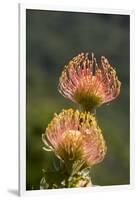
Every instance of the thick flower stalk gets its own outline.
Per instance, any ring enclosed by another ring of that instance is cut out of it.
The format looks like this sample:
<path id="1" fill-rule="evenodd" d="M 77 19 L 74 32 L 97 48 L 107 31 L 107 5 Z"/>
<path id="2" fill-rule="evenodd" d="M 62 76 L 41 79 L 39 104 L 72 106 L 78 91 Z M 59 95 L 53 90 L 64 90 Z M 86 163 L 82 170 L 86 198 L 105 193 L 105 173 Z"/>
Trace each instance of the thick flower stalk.
<path id="1" fill-rule="evenodd" d="M 105 141 L 101 132 L 101 130 L 98 126 L 95 117 L 88 112 L 80 112 L 77 110 L 69 109 L 67 110 L 63 110 L 59 115 L 55 114 L 55 116 L 50 123 L 46 129 L 45 133 L 43 134 L 42 135 L 42 139 L 45 145 L 44 149 L 49 151 L 49 150 L 54 152 L 57 156 L 65 165 L 68 169 L 73 167 L 73 170 L 78 169 L 78 167 L 84 169 L 84 168 L 92 166 L 102 161 L 106 153 L 106 146 Z"/>
<path id="2" fill-rule="evenodd" d="M 76 103 L 80 104 L 84 110 L 89 111 L 90 111 L 99 106 L 105 103 L 107 103 L 113 100 L 119 95 L 120 91 L 121 82 L 119 81 L 115 70 L 109 63 L 107 59 L 103 55 L 99 64 L 97 64 L 96 59 L 93 53 L 92 54 L 92 55 L 82 53 L 75 57 L 65 66 L 63 71 L 59 80 L 59 88 L 58 86 L 59 91 L 64 97 L 69 99 Z"/>

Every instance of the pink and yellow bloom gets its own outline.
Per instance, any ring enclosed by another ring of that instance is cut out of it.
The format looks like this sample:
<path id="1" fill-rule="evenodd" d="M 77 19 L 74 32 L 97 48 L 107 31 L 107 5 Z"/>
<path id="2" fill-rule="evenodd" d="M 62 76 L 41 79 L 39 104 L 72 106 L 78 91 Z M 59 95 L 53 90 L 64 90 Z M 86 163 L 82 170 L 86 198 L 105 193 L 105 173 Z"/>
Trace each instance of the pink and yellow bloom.
<path id="1" fill-rule="evenodd" d="M 59 91 L 64 97 L 69 99 L 76 103 L 80 104 L 86 111 L 90 111 L 95 108 L 105 103 L 107 103 L 113 100 L 118 96 L 120 92 L 120 88 L 121 84 L 117 77 L 115 69 L 110 65 L 107 59 L 103 55 L 99 64 L 97 64 L 96 59 L 92 53 L 92 55 L 81 53 L 70 61 L 67 66 L 65 66 L 63 71 L 59 80 Z"/>
<path id="2" fill-rule="evenodd" d="M 45 133 L 42 135 L 42 139 L 45 145 L 44 149 L 52 151 L 66 164 L 70 163 L 70 162 L 74 163 L 75 161 L 79 161 L 83 162 L 84 166 L 91 166 L 96 164 L 102 161 L 106 153 L 106 146 L 105 141 L 101 132 L 101 130 L 98 126 L 95 117 L 88 112 L 80 112 L 77 110 L 69 109 L 67 110 L 63 110 L 59 115 L 55 114 L 55 116 L 50 123 L 46 129 Z"/>

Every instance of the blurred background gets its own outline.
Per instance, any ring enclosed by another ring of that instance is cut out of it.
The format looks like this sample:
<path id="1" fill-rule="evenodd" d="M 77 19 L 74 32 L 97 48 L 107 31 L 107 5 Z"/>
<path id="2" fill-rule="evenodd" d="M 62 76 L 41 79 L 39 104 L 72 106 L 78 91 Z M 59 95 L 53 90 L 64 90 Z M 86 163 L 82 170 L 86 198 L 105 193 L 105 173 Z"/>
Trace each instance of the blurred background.
<path id="1" fill-rule="evenodd" d="M 108 147 L 108 152 L 103 162 L 95 166 L 91 170 L 91 175 L 93 184 L 98 185 L 116 185 L 129 184 L 130 179 L 129 166 L 129 156 L 130 128 L 129 119 L 130 115 L 129 111 L 129 96 L 130 92 L 129 83 L 129 36 L 129 15 L 123 15 L 99 14 L 65 12 L 47 11 L 37 10 L 26 10 L 26 43 L 27 47 L 26 51 L 27 57 L 26 66 L 27 88 L 27 122 L 26 126 L 27 130 L 26 153 L 27 158 L 26 167 L 26 190 L 39 189 L 41 177 L 43 176 L 42 169 L 48 169 L 52 164 L 52 152 L 50 155 L 42 149 L 43 145 L 41 140 L 41 136 L 48 124 L 52 120 L 54 112 L 58 113 L 64 108 L 77 108 L 75 104 L 61 96 L 57 90 L 58 80 L 64 65 L 68 63 L 74 56 L 81 52 L 94 52 L 98 62 L 102 55 L 106 56 L 112 65 L 116 68 L 119 79 L 122 83 L 120 96 L 114 101 L 108 105 L 104 105 L 97 110 L 97 118 L 99 125 L 103 131 L 104 136 Z"/>

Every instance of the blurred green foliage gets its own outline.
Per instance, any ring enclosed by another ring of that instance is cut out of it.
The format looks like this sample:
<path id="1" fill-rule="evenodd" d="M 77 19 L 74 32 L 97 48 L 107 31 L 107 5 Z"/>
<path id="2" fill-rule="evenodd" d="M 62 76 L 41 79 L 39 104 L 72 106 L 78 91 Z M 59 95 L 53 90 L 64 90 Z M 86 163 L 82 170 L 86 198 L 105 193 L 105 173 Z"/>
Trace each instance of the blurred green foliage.
<path id="1" fill-rule="evenodd" d="M 129 118 L 130 114 L 129 97 L 129 36 L 129 15 L 94 14 L 86 13 L 62 12 L 35 10 L 26 10 L 26 20 L 27 24 L 26 31 L 27 59 L 26 63 L 27 83 L 27 107 L 26 142 L 27 146 L 26 151 L 27 160 L 26 165 L 27 174 L 26 175 L 26 190 L 39 189 L 42 176 L 42 169 L 46 169 L 52 166 L 53 153 L 49 154 L 42 150 L 43 145 L 41 139 L 41 135 L 52 118 L 54 113 L 58 113 L 64 108 L 77 108 L 74 104 L 60 95 L 57 90 L 58 80 L 64 65 L 68 63 L 68 61 L 81 52 L 94 52 L 98 62 L 102 55 L 106 56 L 112 65 L 116 68 L 119 79 L 122 83 L 120 96 L 109 105 L 105 105 L 97 109 L 97 119 L 100 127 L 102 128 L 104 136 L 107 142 L 108 150 L 105 160 L 98 165 L 93 167 L 91 171 L 92 182 L 96 185 L 114 185 L 129 184 L 129 137 L 130 129 Z"/>

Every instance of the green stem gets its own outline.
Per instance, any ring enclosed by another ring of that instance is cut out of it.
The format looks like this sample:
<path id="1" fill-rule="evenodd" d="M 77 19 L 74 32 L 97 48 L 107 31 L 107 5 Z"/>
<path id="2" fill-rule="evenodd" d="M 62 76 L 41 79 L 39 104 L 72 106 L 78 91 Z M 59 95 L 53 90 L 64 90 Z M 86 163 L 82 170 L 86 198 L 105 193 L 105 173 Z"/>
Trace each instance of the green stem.
<path id="1" fill-rule="evenodd" d="M 92 108 L 90 109 L 84 106 L 80 105 L 79 104 L 79 108 L 81 112 L 89 112 L 94 115 L 96 115 L 96 108 Z"/>
<path id="2" fill-rule="evenodd" d="M 68 188 L 68 177 L 66 177 L 65 180 L 65 188 Z"/>

